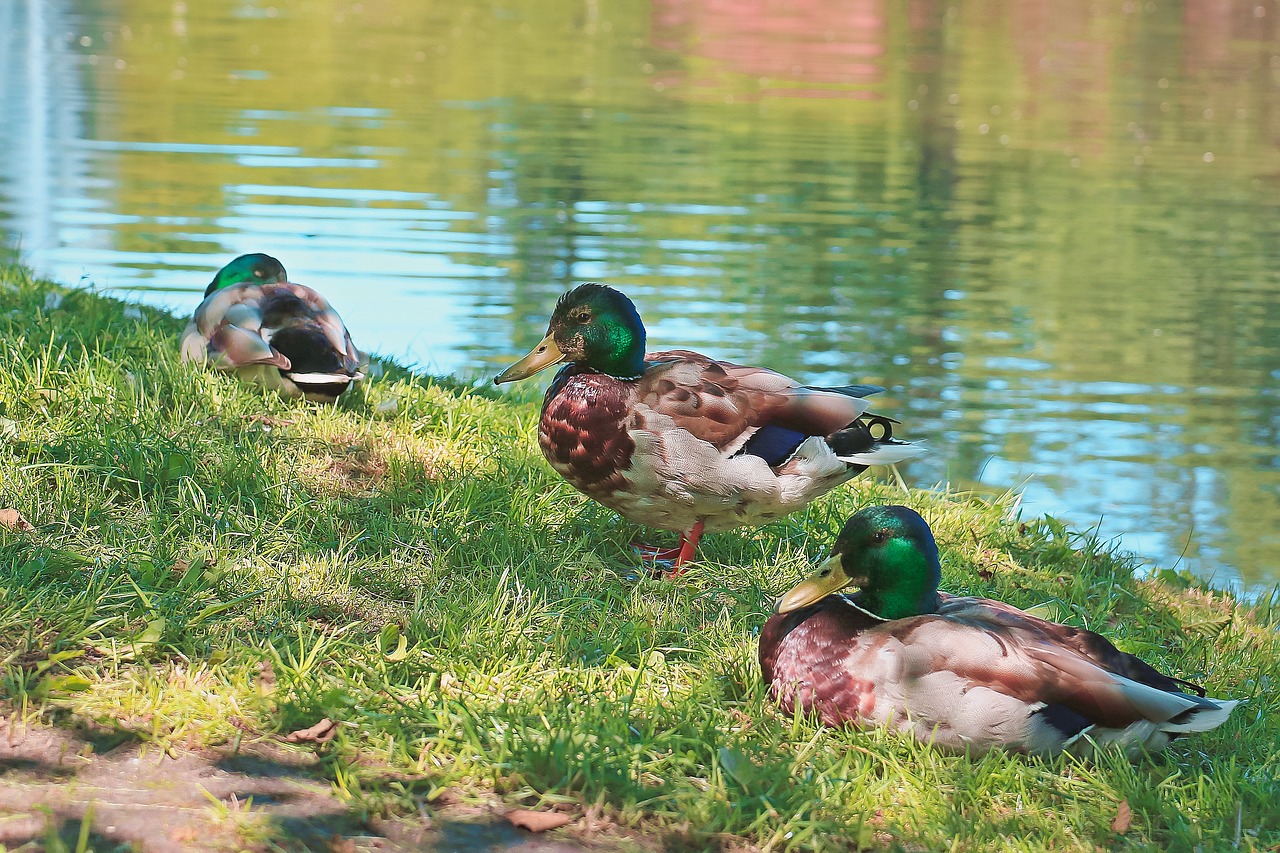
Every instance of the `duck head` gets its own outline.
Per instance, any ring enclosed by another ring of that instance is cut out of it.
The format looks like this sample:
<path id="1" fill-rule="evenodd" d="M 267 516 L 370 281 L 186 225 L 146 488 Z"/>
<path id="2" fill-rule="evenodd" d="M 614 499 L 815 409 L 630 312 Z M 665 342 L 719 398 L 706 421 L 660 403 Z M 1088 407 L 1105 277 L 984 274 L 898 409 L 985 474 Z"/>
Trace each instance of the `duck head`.
<path id="1" fill-rule="evenodd" d="M 784 595 L 776 605 L 776 613 L 787 613 L 816 603 L 825 597 L 851 587 L 860 589 L 854 600 L 862 609 L 887 620 L 934 612 L 938 608 L 937 590 L 941 577 L 938 549 L 929 526 L 917 512 L 905 506 L 885 505 L 869 507 L 859 511 L 847 521 L 833 546 L 831 555 L 807 578 Z"/>
<path id="2" fill-rule="evenodd" d="M 622 292 L 603 285 L 591 283 L 580 285 L 560 298 L 551 318 L 546 336 L 531 352 L 507 368 L 494 379 L 495 384 L 525 379 L 554 364 L 567 363 L 582 364 L 598 372 L 622 379 L 635 379 L 643 372 L 646 332 L 634 305 Z"/>
<path id="3" fill-rule="evenodd" d="M 262 253 L 243 254 L 234 259 L 219 270 L 205 291 L 206 298 L 218 290 L 242 283 L 253 283 L 257 284 L 287 282 L 287 274 L 284 267 L 275 257 Z"/>

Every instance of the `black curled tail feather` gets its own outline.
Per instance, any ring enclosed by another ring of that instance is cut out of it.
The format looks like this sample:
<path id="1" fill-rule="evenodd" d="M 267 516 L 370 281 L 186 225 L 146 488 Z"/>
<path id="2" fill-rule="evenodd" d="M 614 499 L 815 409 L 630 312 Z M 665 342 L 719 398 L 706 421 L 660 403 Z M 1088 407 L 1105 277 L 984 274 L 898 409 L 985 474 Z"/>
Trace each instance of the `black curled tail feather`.
<path id="1" fill-rule="evenodd" d="M 277 331 L 271 340 L 271 346 L 290 358 L 293 373 L 318 373 L 351 374 L 344 364 L 344 354 L 336 351 L 322 328 L 315 324 L 308 323 L 288 326 Z"/>
<path id="2" fill-rule="evenodd" d="M 837 456 L 848 456 L 869 452 L 879 445 L 893 442 L 893 425 L 898 421 L 878 415 L 866 414 L 848 426 L 827 437 L 827 442 Z"/>
<path id="3" fill-rule="evenodd" d="M 1185 688 L 1192 693 L 1201 698 L 1207 698 L 1207 690 L 1201 685 L 1172 676 L 1165 676 Z"/>

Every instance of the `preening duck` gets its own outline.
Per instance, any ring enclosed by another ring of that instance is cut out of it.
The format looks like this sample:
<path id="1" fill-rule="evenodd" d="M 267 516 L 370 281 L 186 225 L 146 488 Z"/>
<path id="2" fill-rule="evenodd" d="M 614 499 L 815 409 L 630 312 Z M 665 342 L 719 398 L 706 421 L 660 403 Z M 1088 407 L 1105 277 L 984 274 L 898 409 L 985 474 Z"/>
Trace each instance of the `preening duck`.
<path id="1" fill-rule="evenodd" d="M 796 707 L 813 712 L 827 725 L 888 726 L 927 742 L 978 754 L 996 746 L 1034 754 L 1052 754 L 1089 743 L 1118 744 L 1130 754 L 1163 749 L 1175 736 L 1214 729 L 1226 721 L 1237 701 L 1206 698 L 1203 688 L 1162 673 L 1093 632 L 1040 619 L 999 601 L 941 594 L 938 550 L 928 524 L 915 511 L 903 506 L 873 506 L 857 513 L 846 523 L 829 557 L 812 576 L 784 595 L 762 631 L 758 650 L 764 679 L 784 711 L 791 714 Z M 837 594 L 850 585 L 860 589 L 852 596 Z"/>
<path id="2" fill-rule="evenodd" d="M 539 445 L 551 466 L 581 492 L 635 522 L 680 533 L 680 545 L 671 549 L 637 546 L 655 560 L 673 562 L 676 569 L 692 558 L 702 532 L 756 525 L 793 513 L 872 465 L 889 465 L 921 454 L 922 447 L 892 438 L 892 421 L 868 413 L 866 396 L 885 389 L 870 384 L 833 388 L 806 386 L 771 370 L 718 361 L 687 349 L 645 353 L 646 331 L 632 301 L 614 288 L 592 283 L 579 286 L 559 299 L 542 343 L 495 378 L 497 384 L 527 378 L 552 365 L 564 364 L 545 395 L 539 426 Z"/>
<path id="3" fill-rule="evenodd" d="M 181 339 L 182 360 L 207 365 L 291 397 L 304 397 L 315 402 L 332 402 L 351 385 L 365 376 L 360 370 L 367 359 L 356 349 L 339 315 L 321 295 L 309 287 L 288 282 L 285 269 L 276 258 L 256 252 L 238 257 L 221 269 L 212 280 Z"/>

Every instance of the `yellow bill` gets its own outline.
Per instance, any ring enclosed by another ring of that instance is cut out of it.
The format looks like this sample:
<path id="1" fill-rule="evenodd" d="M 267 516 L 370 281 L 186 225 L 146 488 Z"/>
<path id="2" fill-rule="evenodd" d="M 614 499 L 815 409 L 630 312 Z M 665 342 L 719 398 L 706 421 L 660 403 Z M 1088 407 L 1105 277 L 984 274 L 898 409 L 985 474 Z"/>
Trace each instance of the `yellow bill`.
<path id="1" fill-rule="evenodd" d="M 853 578 L 845 570 L 841 561 L 841 554 L 837 553 L 832 555 L 816 568 L 814 573 L 787 592 L 778 602 L 775 608 L 775 612 L 782 614 L 794 611 L 815 603 L 827 596 L 838 592 L 850 586 L 857 586 L 865 583 L 865 578 Z"/>
<path id="2" fill-rule="evenodd" d="M 521 380 L 532 376 L 548 367 L 562 362 L 564 358 L 550 333 L 532 351 L 518 361 L 511 365 L 494 378 L 494 383 L 499 384 Z"/>

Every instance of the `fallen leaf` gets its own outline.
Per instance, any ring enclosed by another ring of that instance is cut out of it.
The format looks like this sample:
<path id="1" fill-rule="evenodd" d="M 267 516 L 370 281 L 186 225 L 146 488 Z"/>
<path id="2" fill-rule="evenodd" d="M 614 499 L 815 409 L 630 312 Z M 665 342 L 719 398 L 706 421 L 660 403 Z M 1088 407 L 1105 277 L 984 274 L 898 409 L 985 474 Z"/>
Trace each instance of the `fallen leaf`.
<path id="1" fill-rule="evenodd" d="M 335 834 L 329 839 L 328 850 L 332 853 L 357 853 L 357 847 L 354 840 Z"/>
<path id="2" fill-rule="evenodd" d="M 335 738 L 338 727 L 337 723 L 328 718 L 323 718 L 311 727 L 294 731 L 285 736 L 284 741 L 292 743 L 310 742 L 317 743 L 327 743 Z"/>
<path id="3" fill-rule="evenodd" d="M 722 746 L 718 753 L 719 762 L 724 771 L 739 784 L 749 790 L 753 780 L 751 770 L 753 769 L 750 761 L 741 751 Z"/>
<path id="4" fill-rule="evenodd" d="M 1124 835 L 1130 828 L 1132 821 L 1132 812 L 1127 800 L 1122 800 L 1118 807 L 1116 815 L 1111 823 L 1111 831 Z"/>
<path id="5" fill-rule="evenodd" d="M 1232 617 L 1228 615 L 1224 617 L 1206 619 L 1184 624 L 1182 630 L 1187 633 L 1192 633 L 1211 638 L 1216 638 L 1221 635 L 1232 622 Z"/>
<path id="6" fill-rule="evenodd" d="M 0 527 L 4 527 L 12 530 L 23 532 L 33 531 L 35 528 L 19 513 L 15 510 L 11 509 L 0 509 Z"/>
<path id="7" fill-rule="evenodd" d="M 571 822 L 571 818 L 566 815 L 554 812 L 541 812 L 519 809 L 508 812 L 505 818 L 516 827 L 532 832 L 538 833 L 564 826 Z"/>
<path id="8" fill-rule="evenodd" d="M 199 839 L 201 834 L 199 828 L 192 826 L 184 826 L 170 831 L 170 837 L 174 842 L 181 843 L 193 842 Z"/>

